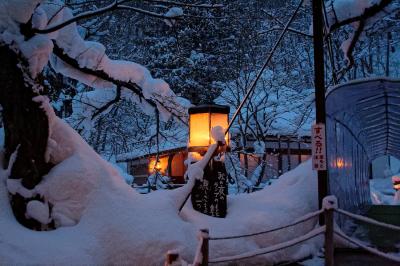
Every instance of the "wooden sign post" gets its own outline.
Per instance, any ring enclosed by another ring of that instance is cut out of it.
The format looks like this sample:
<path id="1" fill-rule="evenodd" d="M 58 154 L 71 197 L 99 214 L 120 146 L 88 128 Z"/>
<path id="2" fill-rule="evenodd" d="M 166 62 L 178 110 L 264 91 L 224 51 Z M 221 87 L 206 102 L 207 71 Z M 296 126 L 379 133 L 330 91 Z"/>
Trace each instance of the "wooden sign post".
<path id="1" fill-rule="evenodd" d="M 319 124 L 314 124 L 312 127 L 312 162 L 313 170 L 319 170 L 317 171 L 324 170 L 322 171 L 327 170 L 326 146 L 326 142 L 325 140 L 326 136 L 325 131 L 325 125 L 321 123 L 317 123 Z"/>
<path id="2" fill-rule="evenodd" d="M 204 170 L 204 177 L 202 181 L 196 180 L 195 184 L 192 190 L 191 198 L 192 204 L 194 209 L 210 216 L 224 218 L 227 212 L 227 196 L 228 192 L 227 181 L 227 173 L 223 161 L 219 160 L 214 157 L 209 163 Z"/>

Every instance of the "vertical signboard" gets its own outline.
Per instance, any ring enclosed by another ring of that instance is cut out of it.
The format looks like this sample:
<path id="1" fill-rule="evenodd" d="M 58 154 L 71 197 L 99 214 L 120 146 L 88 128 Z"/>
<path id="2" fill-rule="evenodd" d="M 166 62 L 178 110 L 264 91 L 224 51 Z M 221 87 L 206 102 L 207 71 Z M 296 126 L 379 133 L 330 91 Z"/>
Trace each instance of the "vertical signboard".
<path id="1" fill-rule="evenodd" d="M 228 192 L 227 183 L 227 175 L 224 164 L 224 162 L 213 159 L 209 163 L 204 170 L 204 177 L 202 181 L 196 180 L 195 185 L 193 188 L 191 197 L 193 208 L 198 211 L 203 213 L 214 217 L 218 217 L 222 218 L 226 216 L 227 210 L 227 196 Z"/>
<path id="2" fill-rule="evenodd" d="M 326 146 L 325 136 L 325 125 L 321 123 L 317 123 L 312 126 L 312 161 L 313 169 L 316 170 L 327 170 Z"/>

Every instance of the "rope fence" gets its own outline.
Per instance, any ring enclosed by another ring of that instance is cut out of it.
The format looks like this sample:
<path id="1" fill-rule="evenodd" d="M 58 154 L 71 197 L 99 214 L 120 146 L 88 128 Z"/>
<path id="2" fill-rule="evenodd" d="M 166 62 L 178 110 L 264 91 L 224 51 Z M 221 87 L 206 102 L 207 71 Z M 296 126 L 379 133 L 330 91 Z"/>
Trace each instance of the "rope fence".
<path id="1" fill-rule="evenodd" d="M 400 263 L 400 257 L 385 253 L 378 250 L 374 248 L 369 247 L 366 245 L 350 237 L 339 231 L 335 230 L 334 229 L 334 234 L 351 243 L 371 253 L 380 257 Z"/>
<path id="2" fill-rule="evenodd" d="M 232 236 L 211 237 L 208 239 L 213 240 L 224 240 L 242 238 L 260 235 L 282 230 L 285 229 L 289 228 L 309 220 L 323 213 L 325 211 L 322 209 L 309 214 L 307 214 L 299 218 L 292 223 L 279 227 L 267 230 L 254 233 L 245 234 Z"/>
<path id="3" fill-rule="evenodd" d="M 334 234 L 341 238 L 362 249 L 382 258 L 397 262 L 400 262 L 400 256 L 393 255 L 382 252 L 375 248 L 367 246 L 367 245 L 353 238 L 348 236 L 342 232 L 338 230 L 334 229 Z M 382 222 L 363 216 L 352 213 L 339 208 L 335 208 L 334 211 L 338 213 L 354 219 L 362 222 L 389 229 L 396 231 L 400 231 L 400 227 L 395 225 L 389 224 Z"/>
<path id="4" fill-rule="evenodd" d="M 211 264 L 242 260 L 274 252 L 297 245 L 298 244 L 306 241 L 324 233 L 326 231 L 324 226 L 316 228 L 304 235 L 293 239 L 264 248 L 262 248 L 237 255 L 223 257 L 211 259 L 209 259 L 209 241 L 214 240 L 226 240 L 249 237 L 283 230 L 300 224 L 317 217 L 326 211 L 322 209 L 311 213 L 309 213 L 297 219 L 293 222 L 289 224 L 275 228 L 259 232 L 232 236 L 210 237 L 207 229 L 201 229 L 198 235 L 199 240 L 194 259 L 191 265 L 196 266 L 204 266 Z M 174 251 L 169 251 L 166 256 L 165 266 L 173 265 L 173 263 L 179 259 L 179 255 Z"/>
<path id="5" fill-rule="evenodd" d="M 334 213 L 345 215 L 354 219 L 396 231 L 400 231 L 400 227 L 395 225 L 380 222 L 370 218 L 348 212 L 338 208 L 336 196 L 329 196 L 323 199 L 323 207 L 319 210 L 305 215 L 297 219 L 292 223 L 279 227 L 254 233 L 230 236 L 226 236 L 210 237 L 208 229 L 201 229 L 199 235 L 199 241 L 193 263 L 188 265 L 199 266 L 206 266 L 209 264 L 224 263 L 247 259 L 257 256 L 279 251 L 299 244 L 314 238 L 319 235 L 324 234 L 325 238 L 325 266 L 334 266 L 334 235 L 335 235 L 362 249 L 382 258 L 400 263 L 400 256 L 398 256 L 382 252 L 359 241 L 348 236 L 342 232 L 334 228 Z M 288 228 L 305 222 L 324 213 L 325 221 L 325 225 L 320 226 L 301 236 L 267 247 L 249 251 L 236 255 L 227 256 L 209 259 L 209 241 L 220 240 L 226 240 L 250 237 L 273 232 L 281 231 Z M 169 266 L 179 259 L 179 254 L 174 251 L 168 251 L 164 266 Z"/>
<path id="6" fill-rule="evenodd" d="M 217 258 L 218 259 L 209 260 L 209 264 L 215 263 L 219 263 L 233 261 L 241 260 L 251 258 L 257 256 L 266 254 L 278 251 L 298 244 L 308 240 L 317 236 L 325 232 L 325 226 L 322 226 L 317 228 L 302 236 L 291 240 L 274 245 L 269 247 L 263 248 L 253 251 L 246 252 L 239 255 L 230 256 Z"/>
<path id="7" fill-rule="evenodd" d="M 360 221 L 371 224 L 389 229 L 400 231 L 400 227 L 394 225 L 381 222 L 375 220 L 367 217 L 351 213 L 347 211 L 340 209 L 336 209 L 334 210 L 340 214 L 341 214 L 354 219 Z"/>

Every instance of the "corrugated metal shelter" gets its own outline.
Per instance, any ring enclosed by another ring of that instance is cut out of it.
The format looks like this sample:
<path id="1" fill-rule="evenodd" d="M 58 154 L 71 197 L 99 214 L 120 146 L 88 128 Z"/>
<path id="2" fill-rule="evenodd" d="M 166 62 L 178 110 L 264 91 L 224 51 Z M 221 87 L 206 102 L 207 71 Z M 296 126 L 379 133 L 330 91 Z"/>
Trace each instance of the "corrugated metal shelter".
<path id="1" fill-rule="evenodd" d="M 360 212 L 371 203 L 369 185 L 371 161 L 384 155 L 389 155 L 400 158 L 400 80 L 396 80 L 384 78 L 377 78 L 354 81 L 334 87 L 328 91 L 326 96 L 327 128 L 326 132 L 327 136 L 330 193 L 338 197 L 340 207 L 351 211 Z"/>

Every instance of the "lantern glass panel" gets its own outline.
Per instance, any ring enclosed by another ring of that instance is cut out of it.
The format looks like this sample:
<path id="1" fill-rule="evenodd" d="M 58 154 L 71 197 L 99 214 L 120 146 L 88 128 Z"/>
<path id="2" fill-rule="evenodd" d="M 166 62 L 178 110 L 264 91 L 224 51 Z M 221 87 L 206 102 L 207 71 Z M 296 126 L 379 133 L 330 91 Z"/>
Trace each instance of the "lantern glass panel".
<path id="1" fill-rule="evenodd" d="M 189 145 L 190 147 L 199 146 L 208 146 L 210 142 L 210 127 L 209 123 L 210 123 L 209 113 L 199 113 L 197 114 L 191 114 L 190 117 L 190 134 Z"/>
<path id="2" fill-rule="evenodd" d="M 212 113 L 211 116 L 211 124 L 210 131 L 213 127 L 217 126 L 221 126 L 224 130 L 224 131 L 227 129 L 228 125 L 228 114 L 214 113 Z M 228 134 L 225 135 L 225 140 L 228 145 Z M 211 137 L 211 143 L 215 143 L 215 142 Z"/>

